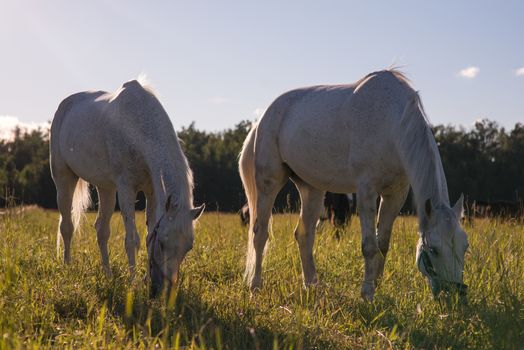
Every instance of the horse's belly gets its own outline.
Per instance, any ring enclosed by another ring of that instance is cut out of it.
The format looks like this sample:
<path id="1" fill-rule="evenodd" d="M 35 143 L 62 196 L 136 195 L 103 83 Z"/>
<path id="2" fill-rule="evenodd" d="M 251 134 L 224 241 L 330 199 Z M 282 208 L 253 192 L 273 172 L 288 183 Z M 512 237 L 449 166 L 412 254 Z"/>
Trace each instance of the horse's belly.
<path id="1" fill-rule="evenodd" d="M 81 178 L 94 185 L 106 188 L 115 186 L 116 179 L 114 178 L 113 173 L 104 160 L 103 157 L 98 157 L 90 152 L 82 152 L 73 148 L 70 148 L 65 157 L 68 165 L 75 174 Z"/>
<path id="2" fill-rule="evenodd" d="M 311 139 L 307 142 L 303 142 L 300 144 L 291 140 L 281 142 L 281 155 L 283 160 L 297 177 L 316 188 L 340 193 L 349 192 L 353 192 L 356 184 L 351 174 L 352 170 L 349 164 L 349 156 L 347 150 L 348 144 L 326 143 L 319 145 L 315 140 Z"/>
<path id="3" fill-rule="evenodd" d="M 333 128 L 310 127 L 306 129 L 296 128 L 296 133 L 288 132 L 287 137 L 281 137 L 279 144 L 282 158 L 297 177 L 316 188 L 337 193 L 343 193 L 356 192 L 358 185 L 365 184 L 380 193 L 388 192 L 399 186 L 405 186 L 405 173 L 394 147 L 387 142 L 380 145 L 376 142 L 370 142 L 369 138 L 360 136 L 351 131 L 341 132 Z"/>
<path id="4" fill-rule="evenodd" d="M 290 159 L 286 160 L 286 163 L 296 177 L 316 188 L 337 193 L 343 193 L 354 192 L 356 185 L 355 180 L 351 173 L 351 170 L 346 166 L 346 162 L 343 164 L 335 164 L 328 161 L 327 157 L 321 158 L 311 157 L 309 161 L 305 162 L 294 159 Z"/>
<path id="5" fill-rule="evenodd" d="M 337 167 L 330 164 L 323 164 L 323 161 L 311 162 L 316 165 L 312 168 L 309 164 L 298 162 L 291 162 L 287 163 L 289 167 L 298 178 L 316 188 L 336 193 L 355 193 L 360 185 L 365 185 L 379 194 L 396 193 L 406 187 L 408 183 L 406 175 L 404 171 L 399 164 L 393 165 L 384 165 L 377 167 L 373 159 L 368 159 L 369 162 L 356 165 L 351 162 L 346 162 L 346 167 Z"/>

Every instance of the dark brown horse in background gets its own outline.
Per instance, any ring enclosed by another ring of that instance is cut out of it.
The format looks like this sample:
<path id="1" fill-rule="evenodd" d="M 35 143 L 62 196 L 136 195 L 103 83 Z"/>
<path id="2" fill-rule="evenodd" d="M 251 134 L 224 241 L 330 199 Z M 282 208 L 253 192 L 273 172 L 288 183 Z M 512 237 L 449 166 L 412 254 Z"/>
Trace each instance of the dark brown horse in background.
<path id="1" fill-rule="evenodd" d="M 356 198 L 355 194 L 340 194 L 336 193 L 326 192 L 324 200 L 325 213 L 320 219 L 328 220 L 331 224 L 337 228 L 341 228 L 345 226 L 350 222 L 352 214 L 355 214 L 356 210 Z"/>
<path id="2" fill-rule="evenodd" d="M 355 194 L 335 194 L 337 193 L 326 192 L 324 203 L 325 210 L 320 219 L 322 221 L 328 221 L 337 228 L 341 228 L 347 225 L 350 221 L 351 215 L 356 213 L 356 198 Z M 249 208 L 247 202 L 238 212 L 241 220 L 241 224 L 245 226 L 249 223 Z"/>

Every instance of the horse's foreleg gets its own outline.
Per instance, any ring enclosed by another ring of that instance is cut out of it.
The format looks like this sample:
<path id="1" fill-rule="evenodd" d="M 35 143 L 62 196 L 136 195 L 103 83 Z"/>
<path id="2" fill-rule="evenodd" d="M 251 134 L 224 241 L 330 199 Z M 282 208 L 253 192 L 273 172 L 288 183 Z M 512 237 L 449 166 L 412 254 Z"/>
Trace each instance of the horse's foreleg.
<path id="1" fill-rule="evenodd" d="M 157 223 L 156 218 L 156 203 L 153 191 L 147 192 L 145 192 L 146 200 L 146 217 L 147 235 L 151 234 L 153 230 Z"/>
<path id="2" fill-rule="evenodd" d="M 135 275 L 136 257 L 139 249 L 140 239 L 136 229 L 135 218 L 135 207 L 136 191 L 127 186 L 118 186 L 118 199 L 120 208 L 124 223 L 126 233 L 125 240 L 125 247 L 128 258 L 130 273 L 132 279 Z"/>
<path id="3" fill-rule="evenodd" d="M 385 260 L 389 247 L 392 228 L 394 221 L 398 215 L 406 199 L 409 187 L 397 193 L 389 195 L 382 196 L 381 202 L 379 210 L 377 229 L 377 240 L 379 249 L 384 259 L 380 263 L 378 267 L 378 279 L 382 276 L 384 268 Z"/>
<path id="4" fill-rule="evenodd" d="M 323 207 L 324 192 L 316 189 L 304 183 L 297 183 L 301 199 L 301 207 L 300 220 L 295 230 L 295 238 L 298 243 L 302 265 L 303 277 L 305 286 L 317 284 L 318 280 L 313 255 L 313 249 L 315 234 L 315 227 Z"/>
<path id="5" fill-rule="evenodd" d="M 156 203 L 154 193 L 151 189 L 144 192 L 146 197 L 146 222 L 147 232 L 146 241 L 148 241 L 150 237 L 153 233 L 154 229 L 157 224 L 156 211 Z M 153 253 L 152 251 L 153 247 L 151 245 L 150 247 L 146 247 L 148 255 L 151 259 Z M 147 272 L 144 278 L 150 277 L 150 269 L 147 269 Z"/>
<path id="6" fill-rule="evenodd" d="M 374 296 L 379 268 L 384 258 L 380 252 L 375 233 L 376 201 L 377 194 L 367 186 L 360 186 L 357 192 L 359 214 L 362 234 L 362 251 L 365 261 L 365 265 L 364 280 L 361 289 L 361 295 L 364 300 L 372 301 Z"/>
<path id="7" fill-rule="evenodd" d="M 97 232 L 97 240 L 101 255 L 102 266 L 105 274 L 110 279 L 112 275 L 109 263 L 108 246 L 108 242 L 110 234 L 110 220 L 115 208 L 116 198 L 116 189 L 104 189 L 97 187 L 99 203 L 98 215 L 94 225 Z"/>

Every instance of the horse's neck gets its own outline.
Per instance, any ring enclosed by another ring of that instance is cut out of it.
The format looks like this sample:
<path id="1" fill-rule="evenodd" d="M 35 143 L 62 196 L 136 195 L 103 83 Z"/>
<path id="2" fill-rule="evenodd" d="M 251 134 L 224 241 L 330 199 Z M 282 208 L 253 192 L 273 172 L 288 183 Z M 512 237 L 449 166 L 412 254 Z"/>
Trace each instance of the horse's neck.
<path id="1" fill-rule="evenodd" d="M 423 213 L 426 200 L 430 199 L 433 206 L 441 204 L 445 204 L 449 206 L 449 200 L 447 184 L 441 160 L 436 142 L 430 128 L 425 119 L 420 107 L 417 103 L 411 111 L 406 111 L 401 124 L 399 141 L 401 157 L 403 161 L 409 180 L 413 190 L 419 216 Z"/>
<path id="2" fill-rule="evenodd" d="M 414 197 L 416 202 L 417 210 L 419 217 L 424 213 L 425 204 L 427 199 L 430 199 L 433 206 L 444 204 L 449 206 L 449 198 L 447 185 L 440 157 L 438 152 L 435 154 L 428 153 L 430 154 L 425 155 L 423 160 L 417 165 L 415 165 L 415 173 L 417 168 L 421 171 L 420 172 L 409 177 L 415 180 L 411 180 Z"/>
<path id="3" fill-rule="evenodd" d="M 161 216 L 165 211 L 165 206 L 168 196 L 173 196 L 172 200 L 174 200 L 181 206 L 190 208 L 192 203 L 192 184 L 191 173 L 189 169 L 187 161 L 178 143 L 170 145 L 168 153 L 165 148 L 161 150 L 156 150 L 154 157 L 151 157 L 149 166 L 151 175 L 151 180 L 156 203 L 156 216 Z"/>

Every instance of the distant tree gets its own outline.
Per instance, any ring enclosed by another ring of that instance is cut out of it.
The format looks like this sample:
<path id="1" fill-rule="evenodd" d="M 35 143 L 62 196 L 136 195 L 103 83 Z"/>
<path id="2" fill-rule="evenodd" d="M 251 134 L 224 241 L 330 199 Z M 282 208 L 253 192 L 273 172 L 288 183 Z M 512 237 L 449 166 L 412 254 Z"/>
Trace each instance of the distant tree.
<path id="1" fill-rule="evenodd" d="M 476 123 L 472 129 L 468 130 L 451 126 L 437 125 L 433 130 L 440 152 L 448 183 L 451 200 L 455 200 L 463 192 L 470 202 L 474 200 L 491 201 L 500 200 L 513 201 L 524 197 L 524 125 L 519 123 L 509 133 L 495 122 L 488 120 L 483 120 Z M 208 210 L 238 211 L 245 202 L 241 181 L 238 173 L 238 156 L 252 123 L 248 121 L 242 121 L 232 128 L 219 132 L 208 132 L 197 129 L 194 123 L 181 129 L 178 134 L 194 174 L 195 186 L 195 203 L 207 203 Z M 50 175 L 48 150 L 49 146 L 47 131 L 41 130 L 27 132 L 17 129 L 12 140 L 0 140 L 0 206 L 5 206 L 8 200 L 20 205 L 33 203 L 50 208 L 56 208 L 56 191 Z M 276 198 L 275 206 L 277 210 L 296 209 L 299 199 L 297 191 L 289 181 Z M 142 198 L 138 207 L 143 208 L 143 197 L 138 198 Z"/>
<path id="2" fill-rule="evenodd" d="M 182 146 L 188 159 L 194 175 L 195 187 L 195 203 L 205 202 L 210 210 L 236 211 L 242 206 L 242 187 L 237 168 L 237 158 L 251 125 L 250 121 L 242 121 L 233 128 L 217 133 L 208 133 L 196 130 L 194 123 L 178 132 L 178 136 L 182 141 Z"/>
<path id="3" fill-rule="evenodd" d="M 441 125 L 434 127 L 435 138 L 438 144 L 452 199 L 457 198 L 462 192 L 469 198 L 470 202 L 474 200 L 492 201 L 497 200 L 515 201 L 524 194 L 524 129 L 522 124 L 516 124 L 514 129 L 509 134 L 495 122 L 484 119 L 474 124 L 474 128 L 469 131 L 459 128 Z"/>
<path id="4" fill-rule="evenodd" d="M 29 132 L 23 132 L 19 129 L 15 129 L 13 141 L 2 141 L 0 144 L 1 155 L 0 153 L 0 185 L 3 193 L 1 205 L 5 205 L 7 200 L 14 200 L 15 203 L 25 204 L 34 203 L 46 207 L 54 207 L 56 194 L 50 173 L 49 164 L 49 144 L 46 131 L 40 129 Z M 6 194 L 12 197 L 13 198 L 6 198 Z"/>

